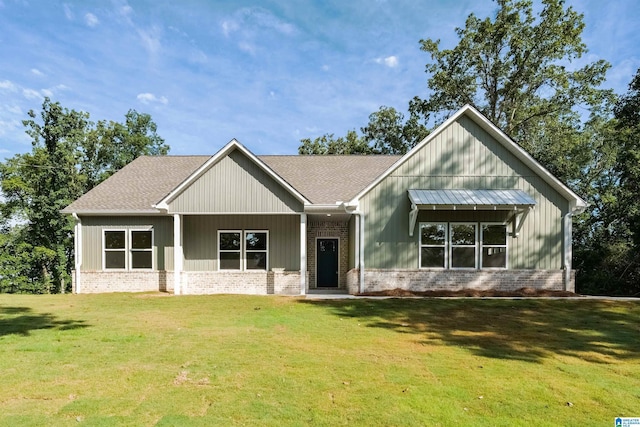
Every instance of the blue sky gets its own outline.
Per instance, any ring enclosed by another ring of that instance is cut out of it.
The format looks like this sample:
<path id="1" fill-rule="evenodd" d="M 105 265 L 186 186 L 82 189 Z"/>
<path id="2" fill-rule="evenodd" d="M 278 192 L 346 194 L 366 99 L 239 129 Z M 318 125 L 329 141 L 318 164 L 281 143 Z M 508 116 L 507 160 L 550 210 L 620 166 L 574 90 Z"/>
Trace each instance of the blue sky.
<path id="1" fill-rule="evenodd" d="M 122 120 L 129 109 L 151 114 L 173 154 L 213 154 L 234 137 L 257 154 L 296 154 L 300 139 L 330 133 L 340 136 L 367 124 L 369 114 L 385 104 L 406 112 L 408 102 L 414 95 L 427 96 L 424 68 L 430 56 L 419 50 L 419 39 L 441 39 L 443 48 L 456 45 L 455 27 L 461 27 L 471 11 L 481 18 L 490 15 L 497 5 L 491 0 L 440 0 L 214 1 L 196 0 L 174 1 L 112 1 L 0 0 L 0 159 L 31 150 L 30 142 L 21 123 L 30 109 L 39 111 L 45 95 L 67 108 L 90 112 L 92 120 Z M 576 66 L 603 58 L 612 64 L 606 85 L 622 94 L 640 65 L 640 0 L 571 0 L 566 2 L 585 15 L 586 30 L 582 36 L 590 51 Z"/>

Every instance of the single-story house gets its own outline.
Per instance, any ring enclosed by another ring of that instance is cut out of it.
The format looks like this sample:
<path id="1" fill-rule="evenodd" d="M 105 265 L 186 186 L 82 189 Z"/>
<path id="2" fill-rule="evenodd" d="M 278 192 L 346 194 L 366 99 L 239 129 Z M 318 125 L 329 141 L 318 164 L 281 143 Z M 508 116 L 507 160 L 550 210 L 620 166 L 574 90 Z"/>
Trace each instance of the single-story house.
<path id="1" fill-rule="evenodd" d="M 128 291 L 169 291 L 179 294 L 237 293 L 260 294 L 303 294 L 318 289 L 345 289 L 352 294 L 398 288 L 413 290 L 457 290 L 466 288 L 511 290 L 527 287 L 574 291 L 575 283 L 572 267 L 572 215 L 585 209 L 585 202 L 473 107 L 466 105 L 403 156 L 346 156 L 256 155 L 234 139 L 212 156 L 141 156 L 62 210 L 76 219 L 74 289 L 78 293 Z"/>

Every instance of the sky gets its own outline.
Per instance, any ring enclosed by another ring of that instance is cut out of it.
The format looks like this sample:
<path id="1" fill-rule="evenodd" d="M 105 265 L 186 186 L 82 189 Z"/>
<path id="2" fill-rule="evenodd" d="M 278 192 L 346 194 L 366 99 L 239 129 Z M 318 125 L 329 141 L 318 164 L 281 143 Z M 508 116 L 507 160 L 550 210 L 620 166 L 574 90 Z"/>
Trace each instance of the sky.
<path id="1" fill-rule="evenodd" d="M 0 0 L 0 159 L 31 151 L 31 142 L 22 124 L 29 110 L 40 111 L 44 97 L 60 102 L 63 107 L 88 112 L 93 121 L 104 120 L 122 121 L 129 108 L 151 115 L 173 155 L 214 154 L 234 137 L 256 154 L 295 154 L 302 138 L 314 138 L 328 133 L 343 136 L 347 131 L 367 125 L 369 115 L 384 104 L 405 113 L 410 98 L 428 96 L 425 65 L 431 57 L 420 49 L 420 39 L 440 39 L 442 48 L 452 48 L 457 44 L 456 27 L 462 27 L 470 12 L 483 18 L 494 14 L 497 4 L 490 0 L 261 0 L 212 1 L 200 0 L 163 1 L 111 0 Z M 567 4 L 584 15 L 585 29 L 582 37 L 590 52 L 572 65 L 578 66 L 604 58 L 612 64 L 605 86 L 623 94 L 640 65 L 640 0 L 567 0 Z"/>

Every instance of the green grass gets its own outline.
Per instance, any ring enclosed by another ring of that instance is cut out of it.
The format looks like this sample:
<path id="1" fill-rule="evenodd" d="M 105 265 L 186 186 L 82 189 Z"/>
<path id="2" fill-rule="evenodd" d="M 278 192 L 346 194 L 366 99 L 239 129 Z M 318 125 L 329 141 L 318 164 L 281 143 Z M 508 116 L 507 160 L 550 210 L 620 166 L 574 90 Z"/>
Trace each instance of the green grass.
<path id="1" fill-rule="evenodd" d="M 311 425 L 452 426 L 612 425 L 616 416 L 640 416 L 640 302 L 610 302 L 578 299 L 554 300 L 405 299 L 316 301 L 281 297 L 232 296 L 163 296 L 159 294 L 111 294 L 39 296 L 0 295 L 0 426 L 74 425 L 111 426 Z"/>

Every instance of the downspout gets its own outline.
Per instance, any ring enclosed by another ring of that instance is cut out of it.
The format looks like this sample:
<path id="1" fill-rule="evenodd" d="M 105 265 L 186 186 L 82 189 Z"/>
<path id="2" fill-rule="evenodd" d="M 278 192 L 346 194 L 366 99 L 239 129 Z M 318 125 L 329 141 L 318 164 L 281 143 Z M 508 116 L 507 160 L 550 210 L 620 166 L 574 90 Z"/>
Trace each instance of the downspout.
<path id="1" fill-rule="evenodd" d="M 82 256 L 82 223 L 80 218 L 77 213 L 73 213 L 72 216 L 75 220 L 74 231 L 74 246 L 75 254 L 74 259 L 75 277 L 75 294 L 81 293 L 81 278 Z"/>
<path id="2" fill-rule="evenodd" d="M 182 236 L 182 219 L 180 214 L 173 214 L 174 222 L 174 294 L 179 295 L 183 293 L 182 286 L 181 275 L 183 267 L 183 259 Z"/>
<path id="3" fill-rule="evenodd" d="M 572 257 L 572 213 L 568 212 L 563 218 L 564 238 L 563 246 L 564 250 L 564 291 L 575 292 L 575 285 L 571 283 Z"/>

